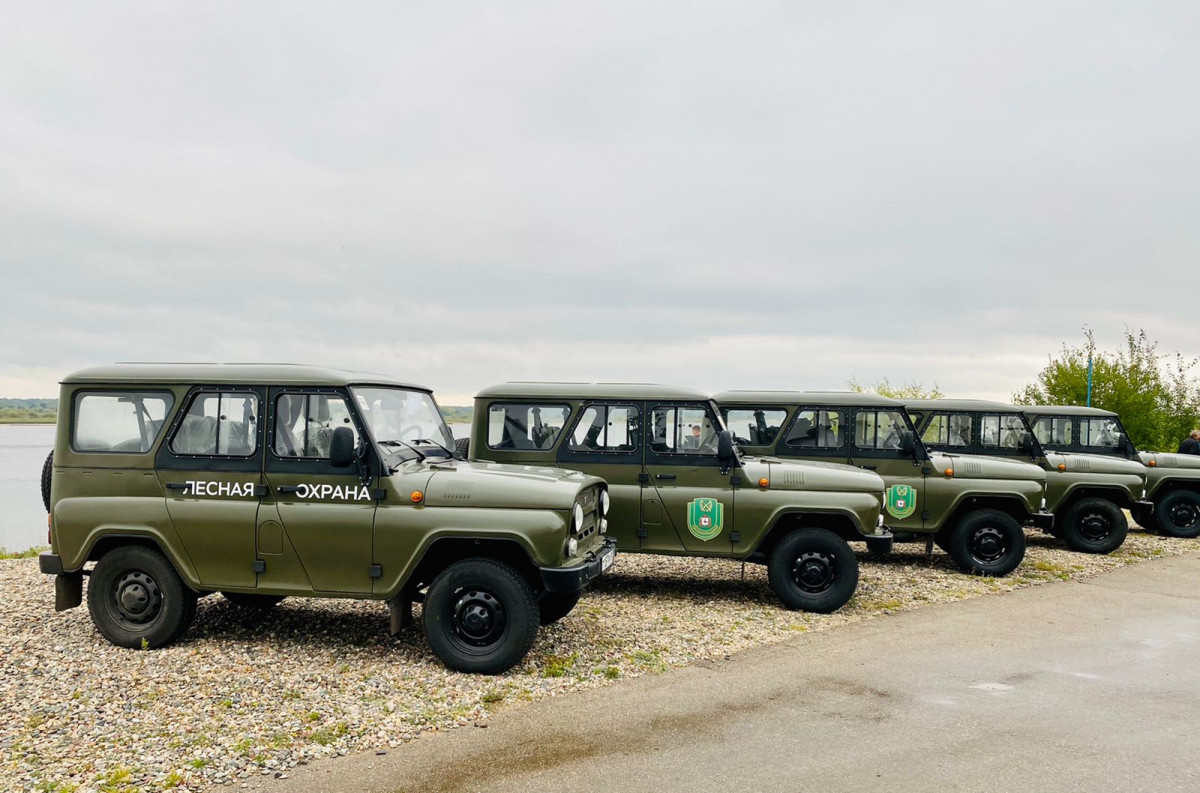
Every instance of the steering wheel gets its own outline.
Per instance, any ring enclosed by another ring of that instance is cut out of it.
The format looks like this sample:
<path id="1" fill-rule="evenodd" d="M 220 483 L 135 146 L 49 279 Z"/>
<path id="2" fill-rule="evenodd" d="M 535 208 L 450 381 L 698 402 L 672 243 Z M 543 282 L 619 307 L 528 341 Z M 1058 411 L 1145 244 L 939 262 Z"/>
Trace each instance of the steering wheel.
<path id="1" fill-rule="evenodd" d="M 414 439 L 422 437 L 424 431 L 420 425 L 413 424 L 406 427 L 398 433 L 397 437 L 404 440 L 404 436 L 411 430 L 415 430 Z"/>

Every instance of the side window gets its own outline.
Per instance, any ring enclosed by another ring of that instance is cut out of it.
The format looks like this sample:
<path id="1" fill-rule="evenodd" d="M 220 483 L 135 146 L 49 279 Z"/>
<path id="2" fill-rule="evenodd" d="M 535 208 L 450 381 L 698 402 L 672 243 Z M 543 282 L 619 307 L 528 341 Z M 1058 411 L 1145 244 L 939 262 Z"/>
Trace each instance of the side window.
<path id="1" fill-rule="evenodd" d="M 638 449 L 639 412 L 636 407 L 624 405 L 589 405 L 581 414 L 567 442 L 567 448 L 572 451 L 581 452 L 632 452 Z"/>
<path id="2" fill-rule="evenodd" d="M 1034 423 L 1034 432 L 1040 443 L 1046 446 L 1057 447 L 1066 447 L 1071 445 L 1073 441 L 1072 423 L 1068 417 L 1041 417 Z"/>
<path id="3" fill-rule="evenodd" d="M 899 411 L 887 410 L 860 410 L 856 412 L 855 423 L 854 444 L 857 449 L 878 450 L 900 450 L 903 435 L 910 432 L 903 416 Z"/>
<path id="4" fill-rule="evenodd" d="M 844 412 L 840 410 L 822 410 L 809 409 L 799 410 L 785 441 L 788 447 L 819 449 L 844 449 L 846 445 L 846 424 Z"/>
<path id="5" fill-rule="evenodd" d="M 970 447 L 971 443 L 972 419 L 971 414 L 961 413 L 950 414 L 944 413 L 939 413 L 932 416 L 928 425 L 922 435 L 923 442 L 929 445 L 954 448 Z"/>
<path id="6" fill-rule="evenodd" d="M 276 399 L 274 430 L 272 448 L 276 456 L 302 458 L 329 458 L 333 432 L 338 426 L 348 426 L 354 434 L 355 446 L 359 439 L 359 433 L 352 419 L 345 398 L 336 394 L 283 394 Z"/>
<path id="7" fill-rule="evenodd" d="M 245 457 L 253 454 L 257 447 L 258 398 L 253 393 L 199 393 L 194 398 L 170 443 L 170 450 L 177 455 L 233 456 Z"/>
<path id="8" fill-rule="evenodd" d="M 509 450 L 527 450 L 550 449 L 554 447 L 570 415 L 570 406 L 558 404 L 492 404 L 489 410 L 488 446 L 492 449 Z"/>
<path id="9" fill-rule="evenodd" d="M 80 393 L 75 400 L 75 413 L 73 425 L 72 448 L 82 452 L 111 452 L 144 453 L 150 450 L 162 429 L 166 415 L 173 403 L 173 395 L 169 393 L 145 392 Z"/>
<path id="10" fill-rule="evenodd" d="M 715 455 L 717 446 L 717 432 L 707 411 L 699 407 L 657 407 L 653 410 L 650 431 L 650 449 L 657 453 L 696 454 Z"/>
<path id="11" fill-rule="evenodd" d="M 725 411 L 726 425 L 738 442 L 756 446 L 764 446 L 774 444 L 788 412 L 782 409 L 739 408 Z"/>
<path id="12" fill-rule="evenodd" d="M 1018 416 L 1008 415 L 986 414 L 980 417 L 980 442 L 982 447 L 988 448 L 1011 449 L 1020 449 L 1022 439 L 1025 434 L 1024 424 Z"/>
<path id="13" fill-rule="evenodd" d="M 1080 421 L 1079 443 L 1084 446 L 1107 448 L 1117 448 L 1120 442 L 1121 434 L 1115 421 L 1105 418 L 1094 418 Z"/>

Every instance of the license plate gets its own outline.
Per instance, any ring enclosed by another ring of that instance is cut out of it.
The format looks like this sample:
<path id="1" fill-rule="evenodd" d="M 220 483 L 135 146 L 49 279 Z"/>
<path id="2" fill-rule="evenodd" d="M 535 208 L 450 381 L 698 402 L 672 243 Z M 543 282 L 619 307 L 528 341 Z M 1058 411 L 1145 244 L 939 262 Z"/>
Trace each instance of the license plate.
<path id="1" fill-rule="evenodd" d="M 602 572 L 607 571 L 612 565 L 615 559 L 615 549 L 610 549 L 602 556 Z"/>

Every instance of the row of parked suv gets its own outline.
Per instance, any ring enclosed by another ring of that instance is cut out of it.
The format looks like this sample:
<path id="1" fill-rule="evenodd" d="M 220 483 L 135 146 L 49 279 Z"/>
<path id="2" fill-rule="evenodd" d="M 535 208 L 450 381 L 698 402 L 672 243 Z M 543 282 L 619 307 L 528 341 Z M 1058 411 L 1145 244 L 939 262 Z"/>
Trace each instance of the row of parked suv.
<path id="1" fill-rule="evenodd" d="M 1200 460 L 1134 450 L 1115 413 L 1081 408 L 1032 408 L 969 400 L 898 401 L 860 393 L 733 391 L 711 396 L 687 389 L 637 384 L 508 383 L 478 393 L 470 437 L 454 441 L 429 390 L 385 377 L 293 365 L 125 364 L 82 370 L 63 379 L 56 445 L 42 473 L 52 549 L 39 557 L 42 572 L 56 575 L 56 610 L 81 606 L 86 576 L 88 608 L 99 633 L 121 647 L 159 647 L 186 631 L 199 598 L 217 591 L 239 608 L 267 608 L 290 596 L 368 598 L 387 602 L 393 634 L 412 622 L 412 603 L 421 603 L 423 625 L 434 653 L 453 669 L 496 674 L 522 660 L 542 626 L 568 615 L 588 582 L 611 567 L 617 550 L 746 560 L 766 565 L 770 585 L 786 607 L 828 613 L 848 602 L 857 587 L 858 562 L 849 542 L 864 542 L 871 553 L 888 553 L 896 539 L 935 542 L 967 573 L 1004 576 L 1018 566 L 1025 552 L 1024 525 L 1044 529 L 1078 552 L 1107 553 L 1120 546 L 1128 530 L 1125 513 L 1167 535 L 1200 536 Z"/>

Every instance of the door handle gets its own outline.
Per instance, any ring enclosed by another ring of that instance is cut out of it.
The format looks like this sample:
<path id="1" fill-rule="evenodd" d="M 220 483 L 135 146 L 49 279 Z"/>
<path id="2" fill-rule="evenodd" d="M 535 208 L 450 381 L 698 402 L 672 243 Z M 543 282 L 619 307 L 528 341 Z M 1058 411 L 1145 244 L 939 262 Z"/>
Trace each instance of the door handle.
<path id="1" fill-rule="evenodd" d="M 187 482 L 170 482 L 166 484 L 167 489 L 172 490 L 187 490 L 189 486 Z"/>
<path id="2" fill-rule="evenodd" d="M 878 466 L 872 465 L 863 465 L 860 467 L 866 470 L 876 470 Z"/>
<path id="3" fill-rule="evenodd" d="M 280 486 L 275 489 L 280 493 L 293 494 L 299 492 L 301 486 Z"/>
<path id="4" fill-rule="evenodd" d="M 662 480 L 675 480 L 678 476 L 675 474 L 658 474 L 655 478 Z"/>

